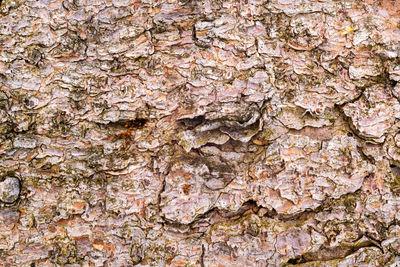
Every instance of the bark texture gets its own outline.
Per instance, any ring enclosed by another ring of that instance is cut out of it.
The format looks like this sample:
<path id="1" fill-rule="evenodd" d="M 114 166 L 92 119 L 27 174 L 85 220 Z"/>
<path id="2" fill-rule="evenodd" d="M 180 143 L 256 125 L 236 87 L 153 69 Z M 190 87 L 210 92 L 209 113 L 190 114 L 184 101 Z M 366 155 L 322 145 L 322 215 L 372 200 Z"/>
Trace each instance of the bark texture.
<path id="1" fill-rule="evenodd" d="M 0 10 L 0 266 L 378 266 L 400 266 L 400 1 L 231 0 L 153 0 L 1 0 Z"/>

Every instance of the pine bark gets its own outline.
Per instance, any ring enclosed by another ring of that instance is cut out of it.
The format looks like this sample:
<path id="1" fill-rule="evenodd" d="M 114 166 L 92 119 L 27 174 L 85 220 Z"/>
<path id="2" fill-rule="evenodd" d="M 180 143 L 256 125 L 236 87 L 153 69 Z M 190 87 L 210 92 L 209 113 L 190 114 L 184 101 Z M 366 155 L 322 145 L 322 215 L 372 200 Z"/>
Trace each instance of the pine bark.
<path id="1" fill-rule="evenodd" d="M 38 0 L 1 0 L 0 8 L 0 266 L 362 266 L 397 266 L 400 257 L 400 1 L 224 0 L 153 0 Z"/>

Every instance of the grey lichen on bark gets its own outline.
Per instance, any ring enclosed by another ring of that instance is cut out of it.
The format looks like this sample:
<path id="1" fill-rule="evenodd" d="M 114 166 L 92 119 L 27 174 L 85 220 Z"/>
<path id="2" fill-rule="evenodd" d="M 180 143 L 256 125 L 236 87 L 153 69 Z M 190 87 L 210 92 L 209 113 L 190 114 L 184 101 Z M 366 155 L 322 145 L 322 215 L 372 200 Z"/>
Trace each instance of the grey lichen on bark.
<path id="1" fill-rule="evenodd" d="M 400 258 L 400 1 L 222 0 L 157 1 L 153 0 L 63 0 L 20 1 L 2 0 L 0 7 L 0 266 L 365 266 L 396 266 Z"/>

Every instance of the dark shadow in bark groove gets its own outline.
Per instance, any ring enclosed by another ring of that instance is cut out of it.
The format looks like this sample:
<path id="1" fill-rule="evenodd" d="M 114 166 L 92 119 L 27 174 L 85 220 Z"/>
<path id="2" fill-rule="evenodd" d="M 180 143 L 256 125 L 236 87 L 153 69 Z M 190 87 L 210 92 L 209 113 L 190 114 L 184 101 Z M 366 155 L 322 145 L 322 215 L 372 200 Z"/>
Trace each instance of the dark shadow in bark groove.
<path id="1" fill-rule="evenodd" d="M 181 119 L 177 121 L 186 129 L 191 130 L 197 126 L 205 122 L 205 116 L 201 115 L 190 119 L 188 118 Z"/>
<path id="2" fill-rule="evenodd" d="M 121 127 L 131 129 L 139 129 L 144 127 L 148 120 L 144 118 L 137 118 L 133 120 L 121 120 L 116 122 L 112 122 L 108 124 L 108 126 L 113 127 Z"/>
<path id="3" fill-rule="evenodd" d="M 205 248 L 203 244 L 202 243 L 202 248 L 200 258 L 200 266 L 202 267 L 206 266 L 204 264 L 204 260 Z"/>
<path id="4" fill-rule="evenodd" d="M 316 252 L 309 252 L 304 254 L 299 257 L 294 258 L 287 261 L 287 264 L 293 264 L 291 265 L 301 264 L 309 262 L 320 261 L 328 261 L 333 260 L 342 259 L 358 251 L 359 249 L 369 247 L 376 247 L 380 249 L 382 248 L 370 240 L 366 240 L 366 241 L 354 246 L 349 245 L 333 247 L 324 247 L 320 249 Z"/>

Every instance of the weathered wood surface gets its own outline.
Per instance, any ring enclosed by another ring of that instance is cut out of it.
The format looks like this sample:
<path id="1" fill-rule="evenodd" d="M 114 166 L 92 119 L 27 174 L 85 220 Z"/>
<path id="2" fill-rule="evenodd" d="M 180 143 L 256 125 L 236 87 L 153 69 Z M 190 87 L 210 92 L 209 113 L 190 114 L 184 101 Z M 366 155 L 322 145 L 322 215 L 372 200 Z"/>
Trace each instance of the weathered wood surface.
<path id="1" fill-rule="evenodd" d="M 297 264 L 304 266 L 395 266 L 400 260 L 400 101 L 400 1 L 367 1 L 245 0 L 241 1 L 61 0 L 2 0 L 0 12 L 0 266 L 276 266 Z"/>

